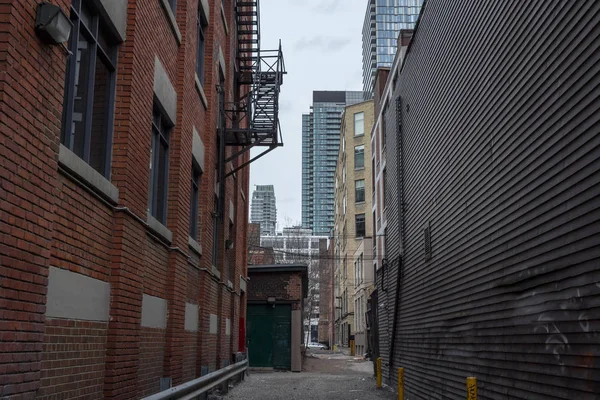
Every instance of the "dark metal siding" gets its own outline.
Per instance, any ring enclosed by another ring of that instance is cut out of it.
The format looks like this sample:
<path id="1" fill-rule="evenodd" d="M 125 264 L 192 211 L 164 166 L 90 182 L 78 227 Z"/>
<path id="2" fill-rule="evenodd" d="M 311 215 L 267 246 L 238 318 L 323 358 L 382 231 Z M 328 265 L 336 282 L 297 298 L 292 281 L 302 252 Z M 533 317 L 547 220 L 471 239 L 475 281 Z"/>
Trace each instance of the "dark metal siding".
<path id="1" fill-rule="evenodd" d="M 401 95 L 404 104 L 402 122 L 406 208 L 404 260 L 393 367 L 405 366 L 408 399 L 465 399 L 465 377 L 477 376 L 480 399 L 600 399 L 600 2 L 591 0 L 509 0 L 500 2 L 428 0 L 400 77 L 394 99 Z M 401 255 L 397 196 L 388 196 L 388 260 Z M 398 193 L 398 152 L 387 151 L 387 193 Z M 384 272 L 388 296 L 394 296 L 398 263 Z M 430 224 L 432 258 L 424 258 L 423 228 Z M 387 149 L 397 149 L 392 118 L 388 118 Z M 387 345 L 380 314 L 382 355 Z M 394 306 L 386 304 L 388 315 Z"/>

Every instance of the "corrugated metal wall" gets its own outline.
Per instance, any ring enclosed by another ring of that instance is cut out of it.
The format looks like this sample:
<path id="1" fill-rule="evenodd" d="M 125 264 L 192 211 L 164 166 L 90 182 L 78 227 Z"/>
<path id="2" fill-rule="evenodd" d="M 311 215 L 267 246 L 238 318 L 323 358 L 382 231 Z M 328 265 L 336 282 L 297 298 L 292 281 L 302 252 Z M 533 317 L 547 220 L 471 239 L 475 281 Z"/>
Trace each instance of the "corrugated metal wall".
<path id="1" fill-rule="evenodd" d="M 394 94 L 403 98 L 402 128 L 405 159 L 403 171 L 406 203 L 404 265 L 392 367 L 405 366 L 408 399 L 465 399 L 465 376 L 478 377 L 479 399 L 600 399 L 600 0 L 507 0 L 503 2 L 428 0 Z M 394 117 L 387 120 L 387 193 L 398 193 L 398 150 Z M 399 206 L 397 197 L 389 195 L 387 256 L 390 261 L 400 256 Z M 397 263 L 384 271 L 388 300 L 394 301 Z M 389 346 L 383 327 L 394 305 L 385 302 L 387 314 L 380 313 L 382 355 Z M 424 226 L 431 226 L 431 259 L 424 255 Z"/>

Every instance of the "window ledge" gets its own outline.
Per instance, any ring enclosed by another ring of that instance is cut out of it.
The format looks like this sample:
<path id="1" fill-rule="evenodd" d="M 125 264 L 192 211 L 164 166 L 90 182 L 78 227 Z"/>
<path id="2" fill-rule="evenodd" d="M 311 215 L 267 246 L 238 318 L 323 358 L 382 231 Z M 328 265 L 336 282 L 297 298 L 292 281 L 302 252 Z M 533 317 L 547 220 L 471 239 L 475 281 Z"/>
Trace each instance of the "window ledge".
<path id="1" fill-rule="evenodd" d="M 119 190 L 107 179 L 65 146 L 61 144 L 59 151 L 59 164 L 78 177 L 90 188 L 101 195 L 114 204 L 118 204 L 119 196 Z"/>
<path id="2" fill-rule="evenodd" d="M 360 206 L 361 206 L 365 205 L 365 201 L 360 201 L 362 202 L 356 202 L 355 205 Z"/>
<path id="3" fill-rule="evenodd" d="M 354 138 L 357 138 L 364 137 L 364 133 L 356 135 L 354 135 Z"/>
<path id="4" fill-rule="evenodd" d="M 164 225 L 150 214 L 148 212 L 147 217 L 147 223 L 149 228 L 164 239 L 170 244 L 172 241 L 172 232 Z"/>
<path id="5" fill-rule="evenodd" d="M 229 30 L 228 25 L 226 19 L 225 11 L 224 9 L 222 1 L 221 3 L 221 14 L 224 25 L 226 35 L 230 34 L 229 33 Z"/>
<path id="6" fill-rule="evenodd" d="M 229 279 L 227 282 L 227 287 L 231 289 L 233 289 L 233 284 Z"/>
<path id="7" fill-rule="evenodd" d="M 199 255 L 202 256 L 202 246 L 195 240 L 191 237 L 188 237 L 188 245 L 190 249 Z"/>
<path id="8" fill-rule="evenodd" d="M 221 275 L 220 271 L 213 265 L 212 268 L 212 274 L 218 278 L 219 279 L 220 279 Z"/>
<path id="9" fill-rule="evenodd" d="M 205 110 L 207 110 L 208 106 L 208 102 L 201 83 L 197 74 L 195 76 L 195 87 L 199 94 Z"/>
<path id="10" fill-rule="evenodd" d="M 364 167 L 360 167 L 356 168 L 356 166 L 354 169 L 356 171 L 363 170 L 366 168 Z"/>
<path id="11" fill-rule="evenodd" d="M 181 45 L 182 40 L 182 36 L 177 24 L 175 16 L 169 4 L 168 0 L 161 0 L 161 3 L 164 10 L 171 26 L 173 32 L 176 38 L 178 45 Z"/>

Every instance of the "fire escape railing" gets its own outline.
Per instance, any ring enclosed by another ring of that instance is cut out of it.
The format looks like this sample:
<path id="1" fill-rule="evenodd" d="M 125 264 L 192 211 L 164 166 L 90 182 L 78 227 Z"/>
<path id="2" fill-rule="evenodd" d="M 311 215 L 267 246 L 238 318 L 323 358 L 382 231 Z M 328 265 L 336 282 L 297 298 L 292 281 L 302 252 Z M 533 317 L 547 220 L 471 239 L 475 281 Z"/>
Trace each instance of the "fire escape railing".
<path id="1" fill-rule="evenodd" d="M 231 162 L 257 146 L 265 148 L 261 153 L 238 165 L 221 178 L 225 178 L 229 176 L 278 147 L 283 145 L 279 120 L 279 94 L 285 72 L 285 67 L 281 45 L 275 50 L 260 50 L 260 7 L 259 0 L 238 0 L 235 6 L 238 42 L 237 59 L 237 98 L 233 102 L 223 103 L 221 107 L 221 117 L 220 136 L 223 146 L 232 146 L 237 147 L 228 158 L 223 157 L 224 164 Z"/>

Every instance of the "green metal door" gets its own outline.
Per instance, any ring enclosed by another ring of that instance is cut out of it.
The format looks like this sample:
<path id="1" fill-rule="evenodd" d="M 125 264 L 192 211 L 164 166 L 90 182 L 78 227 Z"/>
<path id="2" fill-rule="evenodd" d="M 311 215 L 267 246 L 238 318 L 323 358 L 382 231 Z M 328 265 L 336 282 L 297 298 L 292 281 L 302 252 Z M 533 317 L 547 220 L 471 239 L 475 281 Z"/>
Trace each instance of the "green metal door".
<path id="1" fill-rule="evenodd" d="M 285 369 L 291 369 L 291 305 L 260 305 L 248 304 L 247 315 L 247 329 L 249 360 L 249 365 L 253 367 L 269 367 Z"/>
<path id="2" fill-rule="evenodd" d="M 274 309 L 273 348 L 273 367 L 283 369 L 291 369 L 291 305 L 276 305 Z"/>

